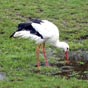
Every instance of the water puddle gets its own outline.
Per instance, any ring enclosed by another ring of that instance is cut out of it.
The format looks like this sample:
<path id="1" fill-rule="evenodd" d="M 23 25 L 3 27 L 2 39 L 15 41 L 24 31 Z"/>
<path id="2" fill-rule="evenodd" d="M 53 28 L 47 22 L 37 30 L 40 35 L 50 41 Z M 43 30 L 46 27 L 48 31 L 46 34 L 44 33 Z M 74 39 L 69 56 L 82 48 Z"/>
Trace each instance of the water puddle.
<path id="1" fill-rule="evenodd" d="M 66 62 L 63 52 L 58 53 L 53 51 L 52 50 L 51 48 L 48 53 L 48 57 L 51 62 L 52 58 L 51 60 L 52 57 L 55 61 L 48 64 L 50 64 L 50 67 L 59 69 L 57 71 L 53 71 L 53 68 L 51 72 L 48 73 L 52 76 L 59 76 L 64 77 L 65 76 L 67 78 L 75 77 L 75 78 L 84 80 L 88 80 L 88 51 L 83 51 L 81 50 L 77 51 L 73 51 L 69 52 L 70 64 L 66 64 Z M 45 63 L 42 63 L 41 66 L 44 67 L 45 65 Z M 44 74 L 48 74 L 46 73 L 48 72 L 44 73 L 40 71 L 41 75 L 43 73 Z"/>
<path id="2" fill-rule="evenodd" d="M 0 72 L 0 81 L 5 80 L 6 76 L 6 75 L 4 72 Z"/>

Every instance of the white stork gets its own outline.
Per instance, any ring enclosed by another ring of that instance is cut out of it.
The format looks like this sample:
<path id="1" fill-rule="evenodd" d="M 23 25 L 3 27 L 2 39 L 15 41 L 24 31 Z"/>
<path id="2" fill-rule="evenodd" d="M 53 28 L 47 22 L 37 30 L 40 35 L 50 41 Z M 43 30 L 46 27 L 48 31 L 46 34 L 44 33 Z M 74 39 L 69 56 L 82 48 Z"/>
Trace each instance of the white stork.
<path id="1" fill-rule="evenodd" d="M 69 45 L 65 42 L 61 42 L 59 39 L 59 31 L 56 25 L 51 22 L 47 20 L 44 20 L 35 19 L 31 20 L 31 22 L 25 23 L 20 23 L 18 26 L 18 30 L 11 35 L 10 37 L 18 38 L 16 37 L 21 38 L 25 38 L 30 39 L 31 37 L 31 39 L 36 41 L 37 45 L 38 45 L 36 49 L 36 54 L 38 62 L 37 63 L 38 69 L 40 69 L 40 59 L 39 61 L 40 48 L 44 49 L 43 50 L 44 57 L 46 62 L 46 66 L 49 66 L 48 60 L 46 55 L 45 44 L 46 43 L 48 43 L 56 47 L 57 48 L 62 48 L 65 52 L 66 61 L 69 62 L 69 57 L 68 53 L 69 49 Z"/>

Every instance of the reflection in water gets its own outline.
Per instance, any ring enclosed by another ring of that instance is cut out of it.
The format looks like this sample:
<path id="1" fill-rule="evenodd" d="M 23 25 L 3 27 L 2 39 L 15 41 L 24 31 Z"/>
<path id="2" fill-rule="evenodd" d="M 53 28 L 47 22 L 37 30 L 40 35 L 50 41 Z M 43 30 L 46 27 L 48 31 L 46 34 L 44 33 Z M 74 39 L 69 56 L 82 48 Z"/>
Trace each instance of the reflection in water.
<path id="1" fill-rule="evenodd" d="M 6 74 L 2 72 L 0 72 L 0 80 L 4 80 L 6 78 Z"/>

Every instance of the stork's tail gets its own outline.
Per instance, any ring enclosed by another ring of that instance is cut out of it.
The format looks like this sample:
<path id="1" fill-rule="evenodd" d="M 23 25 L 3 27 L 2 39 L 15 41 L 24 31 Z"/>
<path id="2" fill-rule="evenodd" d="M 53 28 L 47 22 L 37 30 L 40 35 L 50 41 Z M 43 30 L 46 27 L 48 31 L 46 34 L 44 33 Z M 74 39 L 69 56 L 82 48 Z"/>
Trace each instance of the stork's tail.
<path id="1" fill-rule="evenodd" d="M 12 38 L 15 33 L 14 31 L 14 33 L 8 38 Z"/>

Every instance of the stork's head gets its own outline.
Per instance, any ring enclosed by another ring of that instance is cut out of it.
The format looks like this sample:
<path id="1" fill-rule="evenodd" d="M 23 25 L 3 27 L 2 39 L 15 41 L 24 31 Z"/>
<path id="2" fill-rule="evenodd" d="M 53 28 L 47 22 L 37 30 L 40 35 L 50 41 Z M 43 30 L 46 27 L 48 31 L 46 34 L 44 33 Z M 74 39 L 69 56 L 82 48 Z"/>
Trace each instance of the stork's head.
<path id="1" fill-rule="evenodd" d="M 55 45 L 56 47 L 61 48 L 65 51 L 65 57 L 67 61 L 68 64 L 69 60 L 69 45 L 65 42 L 63 42 L 57 41 Z"/>
<path id="2" fill-rule="evenodd" d="M 66 53 L 66 51 L 69 51 L 69 46 L 66 42 L 62 42 L 62 47 Z"/>
<path id="3" fill-rule="evenodd" d="M 64 47 L 62 48 L 64 48 L 66 60 L 70 59 L 69 58 L 69 45 L 66 43 L 64 43 Z"/>
<path id="4" fill-rule="evenodd" d="M 65 42 L 63 42 L 63 47 L 61 48 L 63 48 L 65 52 L 65 57 L 68 64 L 69 62 L 69 45 Z"/>
<path id="5" fill-rule="evenodd" d="M 65 52 L 65 55 L 67 62 L 69 58 L 69 45 L 65 42 L 61 42 L 61 45 Z"/>

